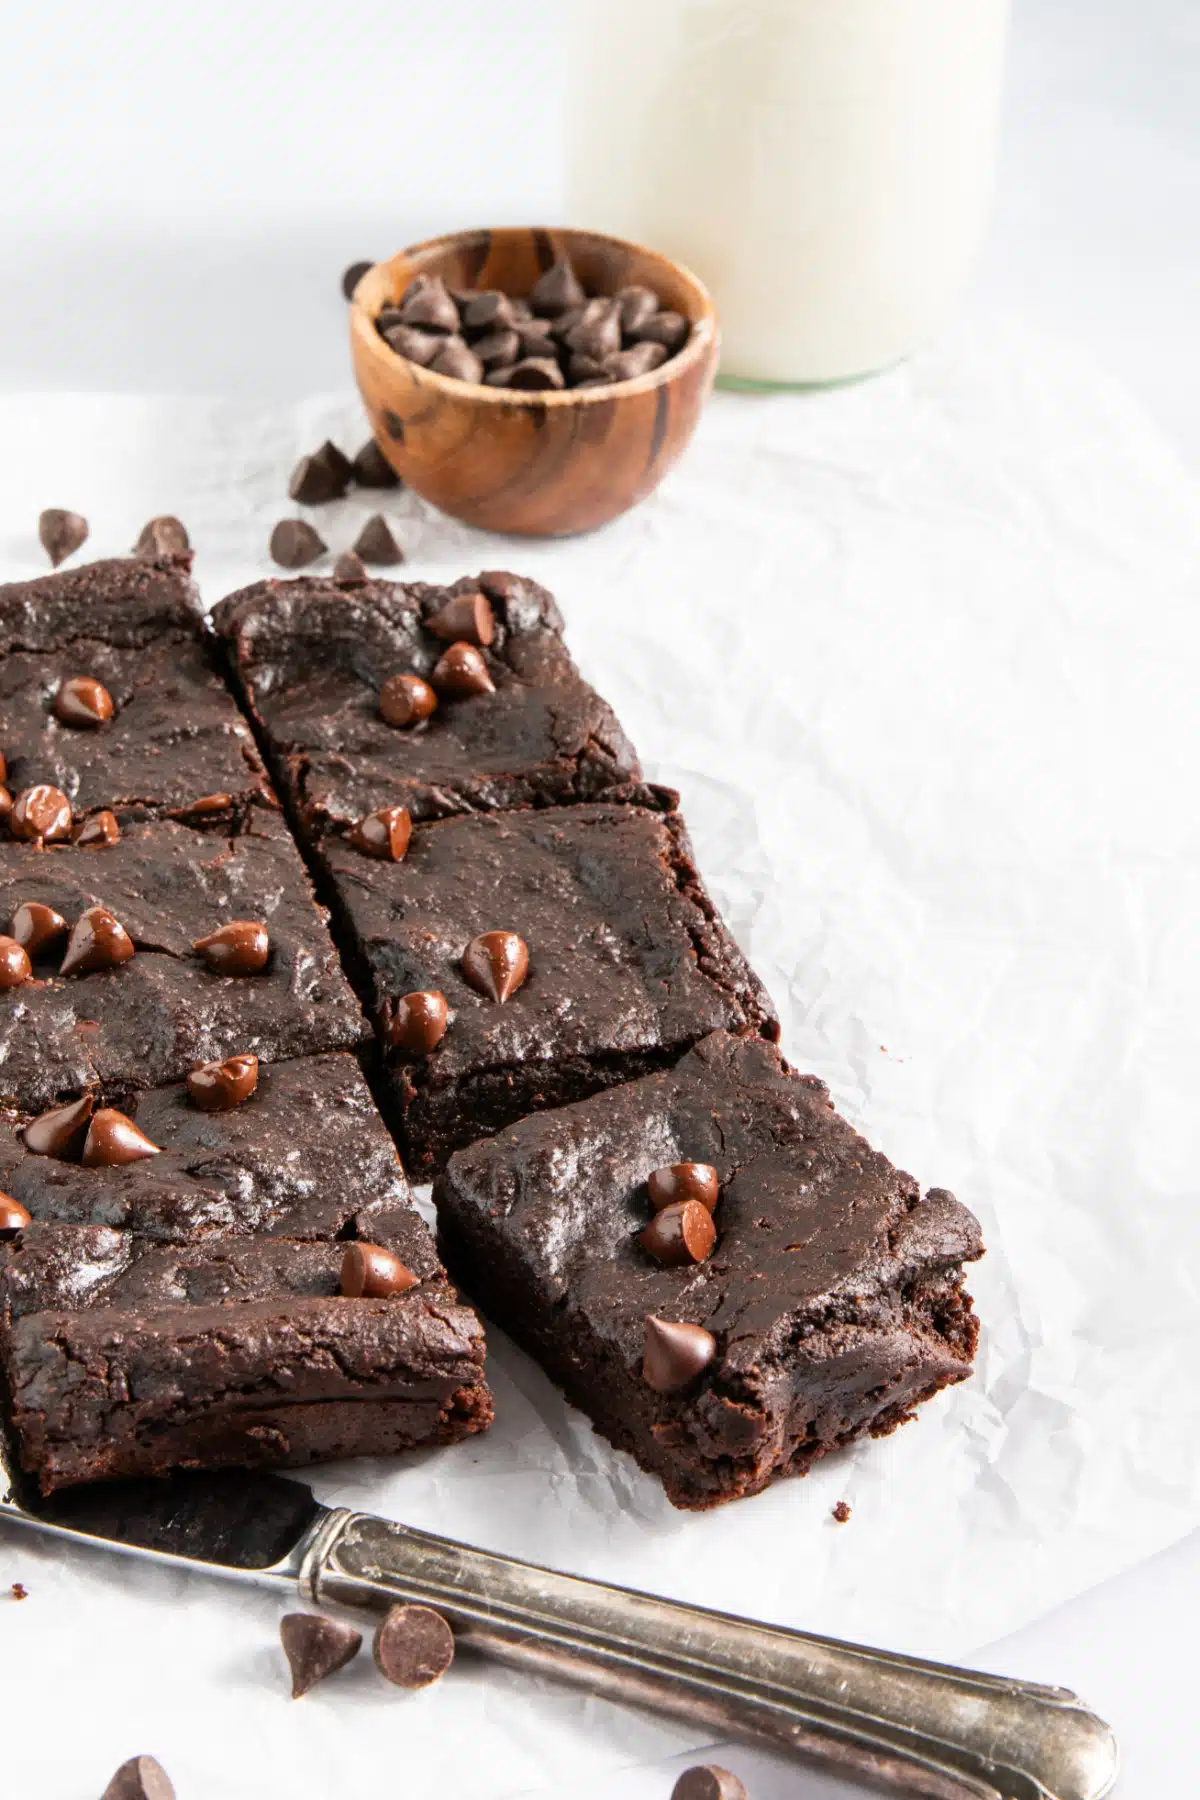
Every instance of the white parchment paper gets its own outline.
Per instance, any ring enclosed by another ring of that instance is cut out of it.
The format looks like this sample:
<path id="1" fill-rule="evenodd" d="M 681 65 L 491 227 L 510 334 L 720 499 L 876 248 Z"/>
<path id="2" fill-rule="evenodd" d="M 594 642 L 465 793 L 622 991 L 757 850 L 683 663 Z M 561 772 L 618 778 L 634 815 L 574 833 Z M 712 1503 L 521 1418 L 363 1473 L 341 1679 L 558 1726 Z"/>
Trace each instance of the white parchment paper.
<path id="1" fill-rule="evenodd" d="M 923 1409 L 919 1422 L 753 1499 L 700 1517 L 673 1512 L 654 1482 L 596 1438 L 529 1361 L 492 1332 L 493 1433 L 451 1451 L 319 1471 L 319 1494 L 560 1567 L 782 1622 L 940 1656 L 961 1656 L 1164 1545 L 1200 1522 L 1200 1404 L 1195 1377 L 1200 1256 L 1200 810 L 1200 512 L 1195 485 L 1124 394 L 1065 349 L 995 322 L 865 386 L 808 397 L 717 397 L 683 465 L 648 504 L 599 534 L 556 544 L 498 539 L 453 524 L 406 494 L 359 495 L 312 515 L 334 551 L 382 506 L 422 577 L 503 565 L 532 572 L 559 593 L 577 660 L 617 710 L 655 777 L 679 786 L 705 875 L 782 1011 L 786 1052 L 827 1079 L 841 1108 L 923 1183 L 953 1187 L 982 1217 L 990 1253 L 971 1281 L 985 1325 L 977 1379 Z M 170 1768 L 182 1800 L 313 1800 L 378 1792 L 494 1797 L 552 1790 L 642 1792 L 634 1778 L 703 1736 L 478 1666 L 410 1699 L 387 1690 L 365 1658 L 297 1706 L 287 1702 L 274 1599 L 48 1548 L 0 1535 L 0 1651 L 6 1717 L 53 1728 L 6 1730 L 3 1761 L 13 1793 L 86 1800 L 125 1755 L 152 1749 Z M 351 450 L 365 433 L 350 395 L 279 412 L 201 401 L 36 395 L 0 402 L 0 576 L 43 572 L 33 530 L 42 505 L 74 506 L 93 521 L 87 555 L 122 552 L 150 513 L 175 510 L 190 525 L 208 598 L 270 571 L 265 548 L 293 460 L 329 432 Z"/>

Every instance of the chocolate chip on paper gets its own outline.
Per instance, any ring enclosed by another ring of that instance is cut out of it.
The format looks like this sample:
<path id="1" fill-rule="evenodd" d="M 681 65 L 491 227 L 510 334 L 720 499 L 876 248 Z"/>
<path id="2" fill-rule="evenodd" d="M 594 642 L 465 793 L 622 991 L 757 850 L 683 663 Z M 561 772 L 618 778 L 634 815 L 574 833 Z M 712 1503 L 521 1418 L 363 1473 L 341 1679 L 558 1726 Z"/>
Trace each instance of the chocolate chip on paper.
<path id="1" fill-rule="evenodd" d="M 371 261 L 361 260 L 352 263 L 346 267 L 341 278 L 341 288 L 344 298 L 349 302 L 352 298 L 360 280 L 374 265 Z"/>
<path id="2" fill-rule="evenodd" d="M 385 517 L 381 514 L 374 514 L 363 526 L 353 546 L 353 550 L 365 563 L 386 566 L 396 565 L 403 561 L 403 553 L 392 532 Z"/>
<path id="3" fill-rule="evenodd" d="M 372 437 L 358 451 L 352 461 L 353 479 L 359 487 L 382 489 L 391 489 L 400 485 L 400 478 L 390 464 L 376 440 Z"/>
<path id="4" fill-rule="evenodd" d="M 685 1770 L 674 1785 L 671 1800 L 748 1800 L 746 1788 L 740 1779 L 730 1771 L 716 1765 L 699 1765 Z"/>
<path id="5" fill-rule="evenodd" d="M 278 522 L 272 531 L 269 544 L 270 555 L 279 566 L 290 569 L 298 569 L 309 565 L 325 553 L 327 546 L 307 520 L 286 519 Z"/>
<path id="6" fill-rule="evenodd" d="M 293 1613 L 284 1616 L 280 1623 L 280 1639 L 292 1675 L 292 1699 L 301 1697 L 320 1681 L 347 1665 L 360 1651 L 363 1635 L 351 1626 L 318 1614 Z"/>
<path id="7" fill-rule="evenodd" d="M 175 1800 L 175 1789 L 161 1764 L 152 1756 L 141 1755 L 130 1758 L 118 1769 L 104 1791 L 101 1800 Z"/>
<path id="8" fill-rule="evenodd" d="M 373 1652 L 378 1669 L 393 1684 L 408 1689 L 422 1688 L 439 1679 L 451 1665 L 454 1657 L 453 1635 L 447 1621 L 433 1609 L 420 1605 L 400 1605 L 392 1607 L 376 1630 Z"/>
<path id="9" fill-rule="evenodd" d="M 38 528 L 39 539 L 54 568 L 81 547 L 89 535 L 88 521 L 80 514 L 67 509 L 49 508 L 40 513 Z"/>

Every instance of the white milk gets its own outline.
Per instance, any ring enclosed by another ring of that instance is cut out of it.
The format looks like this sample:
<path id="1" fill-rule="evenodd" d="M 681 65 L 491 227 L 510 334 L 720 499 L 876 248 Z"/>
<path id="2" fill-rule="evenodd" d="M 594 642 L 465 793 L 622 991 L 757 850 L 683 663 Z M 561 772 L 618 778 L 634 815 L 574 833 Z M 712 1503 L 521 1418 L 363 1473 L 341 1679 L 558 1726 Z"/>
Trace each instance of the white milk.
<path id="1" fill-rule="evenodd" d="M 883 368 L 909 353 L 941 325 L 959 295 L 985 223 L 991 187 L 1009 0 L 592 0 L 584 9 L 575 44 L 570 106 L 570 222 L 646 243 L 689 265 L 711 287 L 722 320 L 722 376 L 770 384 L 829 382 Z"/>

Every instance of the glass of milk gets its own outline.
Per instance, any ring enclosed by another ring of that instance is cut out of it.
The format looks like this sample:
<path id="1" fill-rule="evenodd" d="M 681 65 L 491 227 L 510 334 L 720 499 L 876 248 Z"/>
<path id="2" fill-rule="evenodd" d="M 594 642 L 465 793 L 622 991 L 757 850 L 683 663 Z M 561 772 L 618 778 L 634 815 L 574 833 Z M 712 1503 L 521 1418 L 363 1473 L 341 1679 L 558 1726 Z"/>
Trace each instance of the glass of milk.
<path id="1" fill-rule="evenodd" d="M 574 89 L 568 109 L 571 222 L 651 245 L 693 268 L 714 294 L 723 330 L 721 379 L 729 384 L 771 387 L 830 383 L 859 377 L 900 361 L 939 329 L 958 300 L 985 225 L 992 183 L 1010 0 L 582 0 L 572 61 Z"/>

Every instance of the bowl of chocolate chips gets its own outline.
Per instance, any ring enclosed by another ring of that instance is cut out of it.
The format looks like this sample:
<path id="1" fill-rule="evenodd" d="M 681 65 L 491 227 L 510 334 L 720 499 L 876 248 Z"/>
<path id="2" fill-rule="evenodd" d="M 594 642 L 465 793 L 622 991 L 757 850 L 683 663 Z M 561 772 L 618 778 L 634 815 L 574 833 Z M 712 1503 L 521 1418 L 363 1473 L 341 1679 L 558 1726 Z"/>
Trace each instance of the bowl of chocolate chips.
<path id="1" fill-rule="evenodd" d="M 481 528 L 531 535 L 561 535 L 590 529 L 616 517 L 653 491 L 690 439 L 715 374 L 720 341 L 715 309 L 703 285 L 681 265 L 639 246 L 585 231 L 514 228 L 453 233 L 413 247 L 382 263 L 347 272 L 352 352 L 356 375 L 379 445 L 399 477 L 443 511 Z"/>

